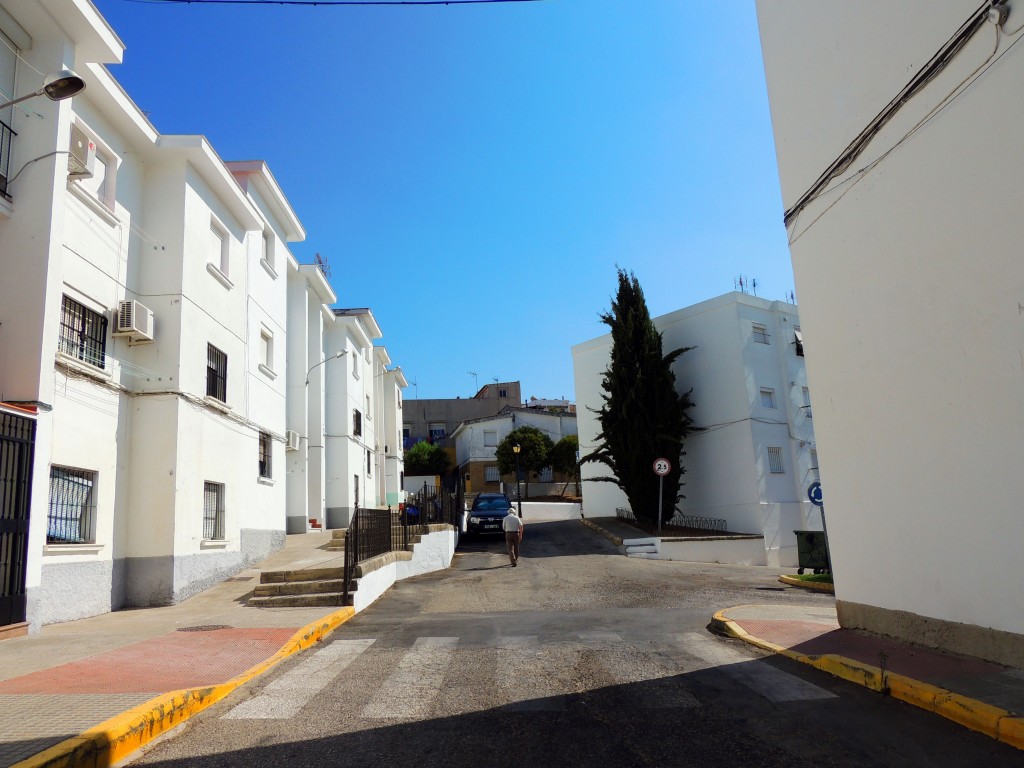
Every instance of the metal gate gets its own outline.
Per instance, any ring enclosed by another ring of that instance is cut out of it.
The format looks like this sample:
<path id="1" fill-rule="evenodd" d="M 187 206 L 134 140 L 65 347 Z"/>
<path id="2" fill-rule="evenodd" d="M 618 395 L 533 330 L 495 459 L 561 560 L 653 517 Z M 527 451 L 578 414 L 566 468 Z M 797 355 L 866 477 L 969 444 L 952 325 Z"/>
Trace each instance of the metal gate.
<path id="1" fill-rule="evenodd" d="M 34 420 L 0 411 L 0 627 L 26 621 L 26 594 L 25 585 L 35 427 Z"/>

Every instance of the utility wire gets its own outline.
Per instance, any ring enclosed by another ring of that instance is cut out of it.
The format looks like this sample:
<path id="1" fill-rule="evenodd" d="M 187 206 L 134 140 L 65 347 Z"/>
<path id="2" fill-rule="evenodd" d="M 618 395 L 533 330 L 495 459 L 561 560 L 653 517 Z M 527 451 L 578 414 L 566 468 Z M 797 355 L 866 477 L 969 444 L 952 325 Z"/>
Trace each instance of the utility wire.
<path id="1" fill-rule="evenodd" d="M 129 2 L 156 4 L 187 4 L 206 5 L 210 4 L 233 5 L 279 5 L 302 6 L 375 6 L 454 5 L 535 2 L 540 2 L 544 0 L 125 0 Z"/>

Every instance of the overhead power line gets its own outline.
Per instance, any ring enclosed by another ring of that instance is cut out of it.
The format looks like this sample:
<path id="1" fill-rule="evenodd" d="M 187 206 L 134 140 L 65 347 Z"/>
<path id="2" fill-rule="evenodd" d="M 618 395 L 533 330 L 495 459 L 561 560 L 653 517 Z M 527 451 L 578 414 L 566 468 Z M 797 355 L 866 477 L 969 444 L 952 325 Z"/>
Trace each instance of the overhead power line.
<path id="1" fill-rule="evenodd" d="M 154 4 L 184 4 L 205 5 L 209 4 L 232 5 L 280 5 L 303 6 L 415 6 L 481 4 L 535 2 L 540 2 L 544 0 L 126 0 L 132 2 Z"/>

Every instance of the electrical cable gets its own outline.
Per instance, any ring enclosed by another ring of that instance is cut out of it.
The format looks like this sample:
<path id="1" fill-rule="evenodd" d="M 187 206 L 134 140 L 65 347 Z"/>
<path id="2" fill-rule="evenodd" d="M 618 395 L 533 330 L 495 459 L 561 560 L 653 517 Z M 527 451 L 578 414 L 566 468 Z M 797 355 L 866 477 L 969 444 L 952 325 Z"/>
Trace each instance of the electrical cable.
<path id="1" fill-rule="evenodd" d="M 821 195 L 832 181 L 847 170 L 864 151 L 875 137 L 900 109 L 946 68 L 951 61 L 983 25 L 987 20 L 989 11 L 993 4 L 991 0 L 987 0 L 974 13 L 887 105 L 868 124 L 836 159 L 784 214 L 784 225 L 789 228 L 801 211 Z"/>
<path id="2" fill-rule="evenodd" d="M 131 2 L 159 5 L 164 4 L 183 4 L 206 5 L 212 4 L 231 5 L 275 5 L 306 6 L 412 6 L 488 4 L 529 2 L 541 2 L 545 0 L 125 0 Z"/>
<path id="3" fill-rule="evenodd" d="M 995 43 L 992 51 L 987 58 L 970 73 L 892 146 L 881 155 L 832 188 L 827 192 L 833 192 L 845 185 L 850 185 L 800 232 L 788 240 L 791 246 L 847 194 L 858 183 L 883 160 L 956 100 L 989 68 L 1020 42 L 1024 40 L 1023 36 L 1012 42 L 998 57 L 996 56 L 1003 34 L 997 25 Z M 794 231 L 796 219 L 793 222 Z"/>

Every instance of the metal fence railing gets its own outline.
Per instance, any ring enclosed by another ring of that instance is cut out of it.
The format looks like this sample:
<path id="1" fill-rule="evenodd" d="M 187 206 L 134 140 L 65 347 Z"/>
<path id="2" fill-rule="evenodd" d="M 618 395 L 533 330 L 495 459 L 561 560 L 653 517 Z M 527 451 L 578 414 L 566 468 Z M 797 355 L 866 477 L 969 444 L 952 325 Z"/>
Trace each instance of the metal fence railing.
<path id="1" fill-rule="evenodd" d="M 453 494 L 443 488 L 426 485 L 419 491 L 411 494 L 399 510 L 385 509 L 356 508 L 345 537 L 344 558 L 344 604 L 348 605 L 357 566 L 361 563 L 388 552 L 406 550 L 413 536 L 426 533 L 429 524 L 448 524 L 458 527 L 462 502 L 460 493 Z"/>
<path id="2" fill-rule="evenodd" d="M 676 512 L 670 520 L 663 524 L 662 529 L 681 528 L 686 528 L 718 532 L 728 532 L 726 519 L 699 516 L 685 515 L 677 507 Z M 633 522 L 637 522 L 636 518 L 628 507 L 616 507 L 616 518 Z"/>

